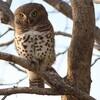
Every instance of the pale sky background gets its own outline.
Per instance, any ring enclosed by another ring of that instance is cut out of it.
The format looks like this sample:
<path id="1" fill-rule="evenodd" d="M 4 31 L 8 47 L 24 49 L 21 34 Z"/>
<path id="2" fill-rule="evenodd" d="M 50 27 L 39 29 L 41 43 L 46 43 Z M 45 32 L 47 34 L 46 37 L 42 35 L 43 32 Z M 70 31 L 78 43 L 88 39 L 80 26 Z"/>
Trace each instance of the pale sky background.
<path id="1" fill-rule="evenodd" d="M 2 61 L 0 59 L 0 84 L 4 84 L 15 83 L 24 78 L 25 77 L 26 77 L 26 74 L 23 73 L 18 71 L 10 65 L 9 66 L 8 62 Z M 49 13 L 49 19 L 51 22 L 53 26 L 55 31 L 61 31 L 69 33 L 71 33 L 72 29 L 72 21 L 64 16 L 63 14 L 59 13 Z M 91 72 L 92 83 L 91 86 L 91 96 L 92 96 L 98 100 L 100 100 L 100 78 L 99 80 L 100 73 L 100 69 L 99 64 L 100 66 L 100 61 L 98 61 L 93 67 L 92 65 Z M 60 97 L 61 96 L 42 96 L 38 95 L 20 94 L 15 94 L 10 96 L 9 96 L 5 99 L 8 100 L 41 100 L 39 99 L 48 100 L 61 100 Z M 60 76 L 64 77 L 66 75 L 67 71 L 67 63 L 66 61 L 67 57 L 67 53 L 63 54 L 65 55 L 60 55 L 57 59 L 54 65 L 53 66 L 57 71 L 60 75 Z M 11 7 L 11 10 L 14 12 L 16 8 L 23 4 L 31 2 L 35 2 L 43 4 L 48 12 L 55 11 L 54 8 L 49 5 L 41 0 L 13 0 Z M 61 52 L 65 50 L 69 47 L 70 43 L 70 38 L 61 36 L 57 36 L 55 37 L 56 43 L 56 47 L 55 45 L 56 53 L 57 53 Z M 17 55 L 14 44 L 11 45 L 7 47 L 0 47 L 0 51 L 5 52 L 12 54 Z M 99 3 L 98 5 L 95 4 L 95 14 L 97 20 L 96 23 L 97 26 L 100 27 L 100 7 Z M 6 42 L 14 38 L 14 33 L 10 31 L 4 37 L 0 38 L 0 43 Z M 0 23 L 0 35 L 4 33 L 7 30 L 9 26 Z M 24 86 L 28 86 L 28 79 L 26 78 L 26 79 L 18 84 L 18 86 L 22 87 Z M 5 86 L 0 85 L 0 88 L 3 88 L 17 86 L 17 84 L 13 84 L 15 85 L 3 85 Z M 100 56 L 100 52 L 94 49 L 93 54 L 98 55 L 99 58 Z M 97 56 L 93 56 L 92 60 L 92 64 L 97 57 Z M 4 96 L 0 96 L 0 100 L 2 97 Z"/>

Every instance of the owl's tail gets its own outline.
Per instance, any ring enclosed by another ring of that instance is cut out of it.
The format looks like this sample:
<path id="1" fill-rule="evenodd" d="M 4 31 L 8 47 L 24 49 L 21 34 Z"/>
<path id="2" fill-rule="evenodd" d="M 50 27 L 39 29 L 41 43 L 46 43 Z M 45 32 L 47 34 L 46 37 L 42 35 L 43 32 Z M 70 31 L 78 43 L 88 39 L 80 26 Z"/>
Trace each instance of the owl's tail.
<path id="1" fill-rule="evenodd" d="M 30 87 L 35 87 L 44 88 L 44 80 L 40 78 L 35 78 L 37 79 L 31 80 L 29 78 L 29 83 Z"/>
<path id="2" fill-rule="evenodd" d="M 28 77 L 29 79 L 29 83 L 30 87 L 35 87 L 44 88 L 44 80 L 39 76 L 35 73 L 31 71 L 29 71 L 27 70 Z"/>

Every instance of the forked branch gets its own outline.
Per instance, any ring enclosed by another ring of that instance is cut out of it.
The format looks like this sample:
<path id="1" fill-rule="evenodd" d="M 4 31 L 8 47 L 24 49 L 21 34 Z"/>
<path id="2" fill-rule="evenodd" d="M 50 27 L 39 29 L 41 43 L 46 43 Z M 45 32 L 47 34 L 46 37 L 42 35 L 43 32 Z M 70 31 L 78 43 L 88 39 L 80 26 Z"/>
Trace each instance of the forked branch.
<path id="1" fill-rule="evenodd" d="M 13 62 L 22 66 L 22 67 L 27 69 L 31 71 L 35 71 L 38 75 L 42 76 L 42 78 L 48 82 L 52 87 L 50 91 L 51 91 L 53 92 L 49 95 L 52 95 L 54 93 L 56 95 L 62 95 L 66 94 L 68 95 L 72 95 L 81 100 L 95 100 L 95 99 L 84 92 L 71 86 L 62 79 L 56 72 L 51 71 L 47 70 L 49 71 L 44 71 L 38 70 L 40 71 L 35 70 L 38 69 L 33 66 L 35 65 L 30 62 L 19 57 L 9 54 L 0 52 L 0 59 Z M 15 91 L 14 92 L 15 93 L 23 93 L 24 92 L 25 94 L 25 90 L 22 92 L 20 90 L 20 88 L 11 88 L 13 89 L 8 89 L 7 88 L 5 92 L 5 90 L 4 89 L 0 89 L 0 95 L 9 95 L 13 93 L 13 92 L 11 92 L 9 91 Z M 35 90 L 31 88 L 26 88 L 29 89 L 33 90 L 32 92 L 31 92 L 32 94 L 34 90 L 34 92 L 36 94 L 38 93 L 36 88 L 36 92 Z M 44 91 L 45 91 L 45 89 L 41 89 Z M 27 89 L 25 88 L 21 88 L 22 89 Z M 10 92 L 6 92 L 7 91 L 8 91 Z"/>

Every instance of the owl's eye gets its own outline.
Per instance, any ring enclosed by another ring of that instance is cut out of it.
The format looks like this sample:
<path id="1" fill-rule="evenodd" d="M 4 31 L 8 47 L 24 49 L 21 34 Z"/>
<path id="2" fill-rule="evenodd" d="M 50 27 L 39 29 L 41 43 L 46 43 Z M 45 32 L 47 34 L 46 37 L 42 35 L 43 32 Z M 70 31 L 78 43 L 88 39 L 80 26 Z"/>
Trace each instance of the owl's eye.
<path id="1" fill-rule="evenodd" d="M 22 13 L 19 14 L 19 15 L 21 19 L 25 19 L 27 17 Z"/>
<path id="2" fill-rule="evenodd" d="M 34 17 L 37 15 L 37 11 L 36 10 L 31 12 L 31 16 Z"/>

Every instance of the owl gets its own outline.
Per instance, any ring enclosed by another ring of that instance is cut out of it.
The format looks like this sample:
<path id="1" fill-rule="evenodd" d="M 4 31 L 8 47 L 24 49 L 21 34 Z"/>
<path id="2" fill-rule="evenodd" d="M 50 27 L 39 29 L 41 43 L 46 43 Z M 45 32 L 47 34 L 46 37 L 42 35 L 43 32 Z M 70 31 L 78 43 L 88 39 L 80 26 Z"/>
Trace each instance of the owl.
<path id="1" fill-rule="evenodd" d="M 43 5 L 36 3 L 27 3 L 17 8 L 14 13 L 14 17 L 15 37 L 15 43 L 16 49 L 18 53 L 18 55 L 22 58 L 27 60 L 31 62 L 37 61 L 39 62 L 39 66 L 41 69 L 46 71 L 47 70 L 51 67 L 55 60 L 55 54 L 54 45 L 55 47 L 54 32 L 53 27 L 49 20 L 48 19 L 48 15 L 46 10 Z M 43 88 L 44 86 L 44 80 L 38 75 L 35 72 L 26 70 L 26 71 L 28 75 L 30 87 L 38 87 Z"/>

